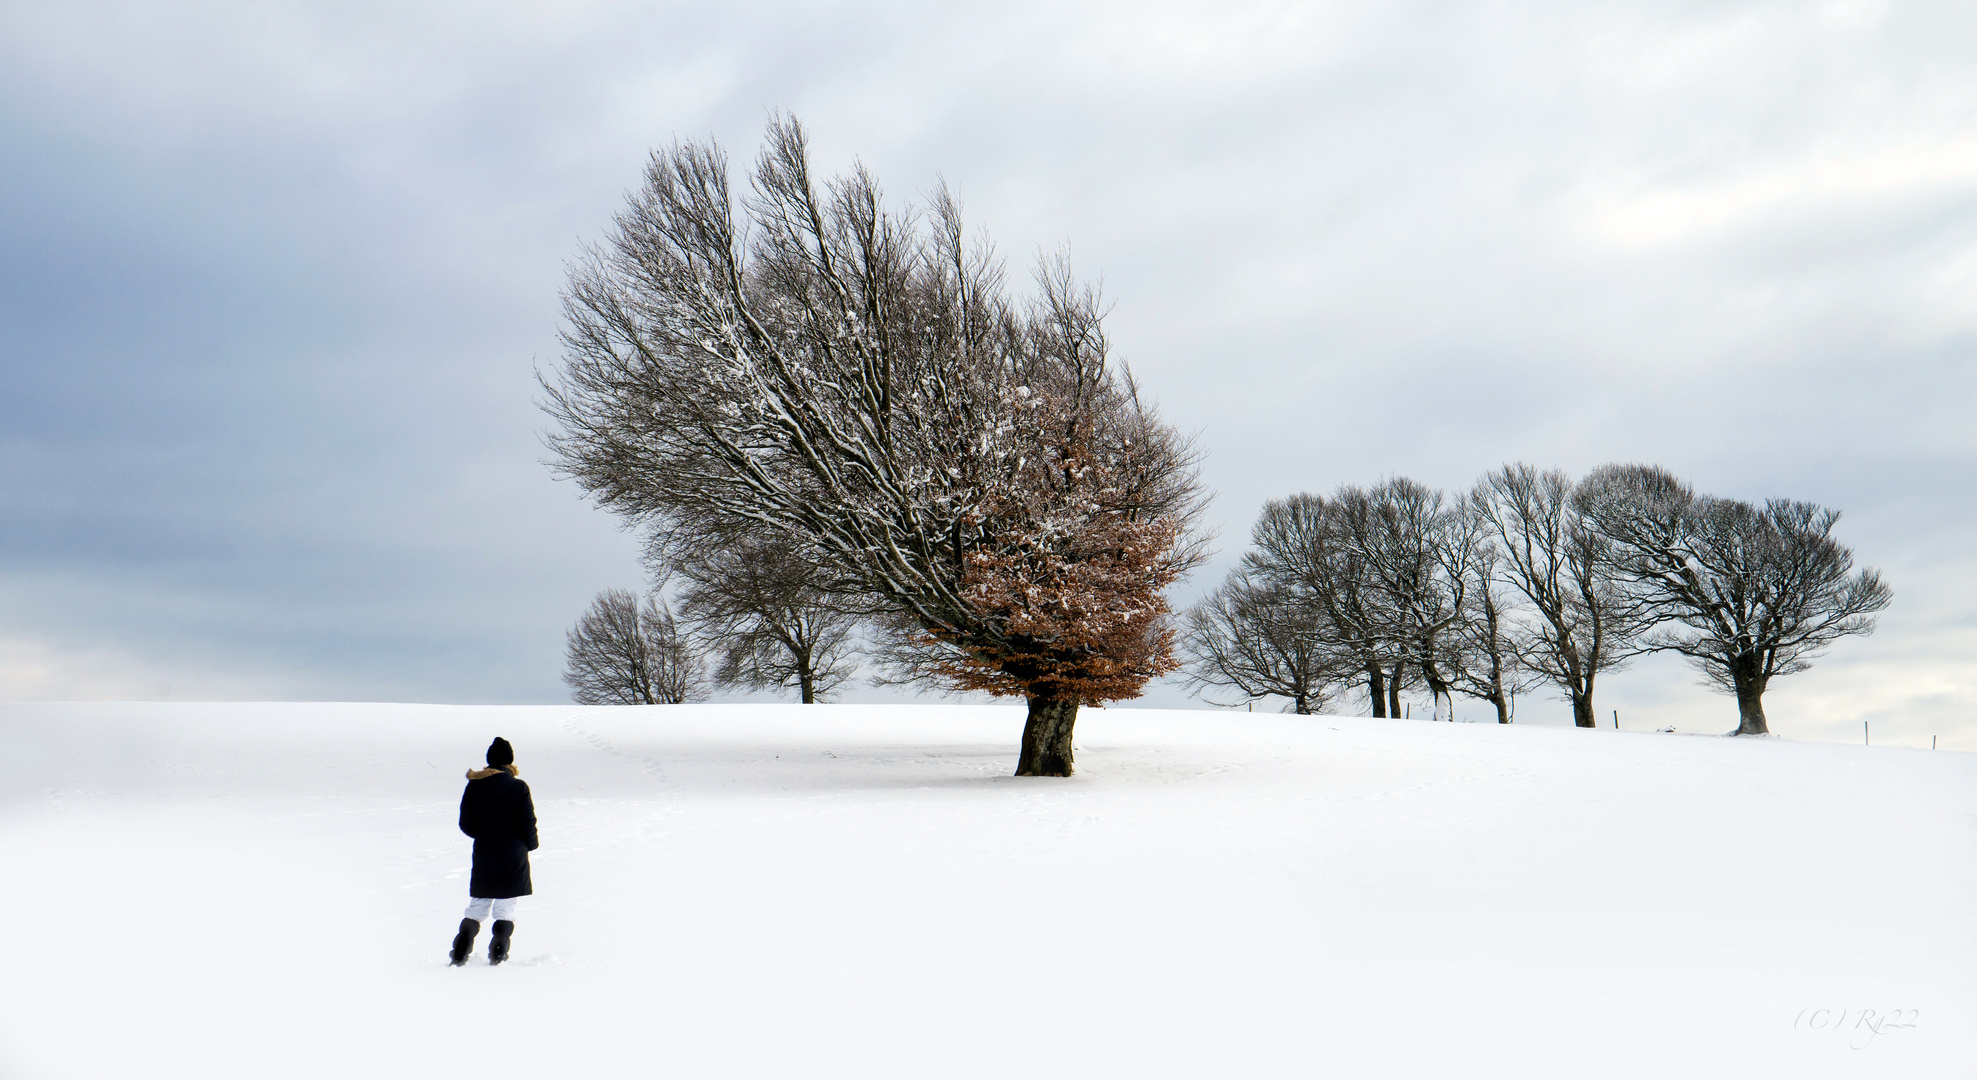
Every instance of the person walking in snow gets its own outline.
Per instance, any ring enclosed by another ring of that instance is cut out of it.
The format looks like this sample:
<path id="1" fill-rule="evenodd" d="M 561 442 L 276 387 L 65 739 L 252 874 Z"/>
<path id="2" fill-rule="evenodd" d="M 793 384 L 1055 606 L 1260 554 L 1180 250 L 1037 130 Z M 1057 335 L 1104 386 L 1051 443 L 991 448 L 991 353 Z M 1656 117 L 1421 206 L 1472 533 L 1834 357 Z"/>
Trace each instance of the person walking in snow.
<path id="1" fill-rule="evenodd" d="M 512 747 L 504 738 L 496 737 L 486 752 L 487 769 L 469 770 L 460 808 L 459 829 L 474 840 L 469 903 L 448 957 L 453 966 L 465 965 L 483 920 L 494 919 L 488 952 L 489 963 L 496 966 L 507 959 L 514 925 L 512 920 L 517 898 L 533 894 L 528 854 L 539 846 L 535 813 L 528 785 L 519 778 Z"/>

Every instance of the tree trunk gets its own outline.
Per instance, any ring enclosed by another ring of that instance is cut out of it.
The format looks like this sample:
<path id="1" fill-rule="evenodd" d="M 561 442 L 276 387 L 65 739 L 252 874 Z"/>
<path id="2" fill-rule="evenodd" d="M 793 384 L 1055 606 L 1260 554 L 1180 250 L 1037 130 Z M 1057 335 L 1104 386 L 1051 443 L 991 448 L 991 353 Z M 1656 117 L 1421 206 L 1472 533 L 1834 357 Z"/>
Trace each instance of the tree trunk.
<path id="1" fill-rule="evenodd" d="M 1733 677 L 1740 718 L 1736 735 L 1769 734 L 1768 727 L 1762 704 L 1762 698 L 1765 688 L 1764 682 L 1753 676 L 1738 676 L 1733 672 Z"/>
<path id="2" fill-rule="evenodd" d="M 1431 692 L 1431 700 L 1430 705 L 1432 714 L 1431 719 L 1440 719 L 1440 705 L 1445 701 L 1449 706 L 1449 720 L 1453 722 L 1453 696 L 1451 688 L 1437 676 L 1427 677 Z"/>
<path id="3" fill-rule="evenodd" d="M 1390 718 L 1399 718 L 1403 715 L 1399 695 L 1403 681 L 1404 661 L 1397 664 L 1387 683 L 1388 705 L 1388 714 Z"/>
<path id="4" fill-rule="evenodd" d="M 1575 725 L 1581 728 L 1596 728 L 1597 724 L 1593 709 L 1591 693 L 1583 693 L 1575 690 L 1572 694 L 1572 706 Z"/>
<path id="5" fill-rule="evenodd" d="M 1488 699 L 1495 707 L 1499 724 L 1507 724 L 1511 722 L 1507 696 L 1504 690 L 1504 665 L 1501 653 L 1498 647 L 1501 639 L 1496 635 L 1497 621 L 1492 608 L 1490 626 L 1492 635 L 1489 655 L 1491 664 L 1491 677 L 1490 686 L 1493 692 Z"/>
<path id="6" fill-rule="evenodd" d="M 1376 718 L 1386 718 L 1384 675 L 1376 660 L 1368 663 L 1366 670 L 1372 714 Z"/>
<path id="7" fill-rule="evenodd" d="M 801 694 L 801 703 L 806 704 L 816 704 L 814 680 L 814 674 L 808 664 L 800 665 L 798 672 Z"/>
<path id="8" fill-rule="evenodd" d="M 1067 777 L 1073 774 L 1073 733 L 1078 707 L 1077 702 L 1033 697 L 1028 700 L 1028 712 L 1016 775 Z"/>

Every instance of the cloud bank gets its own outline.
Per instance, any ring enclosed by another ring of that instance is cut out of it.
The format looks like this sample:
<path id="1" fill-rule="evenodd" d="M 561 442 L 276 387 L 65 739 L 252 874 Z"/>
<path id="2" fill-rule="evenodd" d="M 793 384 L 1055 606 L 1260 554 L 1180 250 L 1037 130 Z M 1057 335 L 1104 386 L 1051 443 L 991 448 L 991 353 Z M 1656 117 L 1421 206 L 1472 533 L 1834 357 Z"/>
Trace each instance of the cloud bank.
<path id="1" fill-rule="evenodd" d="M 256 5 L 15 5 L 0 17 L 0 342 L 9 389 L 0 404 L 0 697 L 246 696 L 473 701 L 559 701 L 561 633 L 597 589 L 639 581 L 635 542 L 543 468 L 533 371 L 553 363 L 563 261 L 603 230 L 653 145 L 712 136 L 745 162 L 771 108 L 804 117 L 826 172 L 863 160 L 904 201 L 946 178 L 1015 268 L 1066 245 L 1079 271 L 1106 281 L 1116 345 L 1174 422 L 1202 436 L 1224 554 L 1179 599 L 1220 577 L 1264 499 L 1400 473 L 1452 488 L 1509 459 L 1581 471 L 1608 460 L 1660 462 L 1716 495 L 1805 498 L 1846 510 L 1841 535 L 1897 588 L 1880 632 L 1775 688 L 1774 729 L 1795 737 L 1854 738 L 1863 719 L 1924 745 L 1932 732 L 1977 749 L 1976 447 L 1966 415 L 1977 384 L 1977 11 L 1954 4 L 1634 4 L 860 5 Z M 1653 663 L 1611 680 L 1601 697 L 1629 725 L 1735 716 L 1679 668 Z M 1535 700 L 1519 715 L 1543 722 L 1563 705 Z"/>

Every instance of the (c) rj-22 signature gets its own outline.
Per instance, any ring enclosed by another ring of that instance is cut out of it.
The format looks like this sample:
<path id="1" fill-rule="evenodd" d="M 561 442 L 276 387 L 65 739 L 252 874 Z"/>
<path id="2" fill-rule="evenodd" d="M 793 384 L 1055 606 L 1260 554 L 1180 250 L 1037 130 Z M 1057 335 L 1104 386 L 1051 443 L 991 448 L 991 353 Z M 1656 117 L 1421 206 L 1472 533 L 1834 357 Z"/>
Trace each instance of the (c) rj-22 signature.
<path id="1" fill-rule="evenodd" d="M 1916 1028 L 1920 1010 L 1900 1009 L 1880 1011 L 1870 1009 L 1828 1008 L 1808 1006 L 1799 1013 L 1793 1024 L 1794 1030 L 1848 1032 L 1848 1048 L 1860 1050 L 1871 1044 L 1876 1037 L 1888 1032 Z"/>

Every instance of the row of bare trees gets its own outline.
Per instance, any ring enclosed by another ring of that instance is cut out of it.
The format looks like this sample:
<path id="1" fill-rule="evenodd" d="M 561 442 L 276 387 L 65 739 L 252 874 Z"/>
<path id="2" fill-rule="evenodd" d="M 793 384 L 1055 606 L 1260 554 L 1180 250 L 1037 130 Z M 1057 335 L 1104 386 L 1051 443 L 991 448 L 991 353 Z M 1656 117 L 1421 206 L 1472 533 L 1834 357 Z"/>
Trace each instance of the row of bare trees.
<path id="1" fill-rule="evenodd" d="M 1680 653 L 1739 704 L 1739 734 L 1768 732 L 1761 698 L 1772 679 L 1801 670 L 1839 638 L 1870 633 L 1891 592 L 1873 569 L 1854 570 L 1851 551 L 1831 536 L 1840 514 L 1808 503 L 1774 499 L 1760 505 L 1700 494 L 1659 467 L 1607 465 L 1576 482 L 1562 472 L 1519 464 L 1503 466 L 1453 498 L 1401 477 L 1367 488 L 1345 485 L 1329 497 L 1301 494 L 1267 504 L 1254 528 L 1251 549 L 1224 583 L 1189 612 L 1182 644 L 1190 680 L 1200 691 L 1233 690 L 1252 699 L 1281 695 L 1296 712 L 1314 712 L 1341 693 L 1364 692 L 1374 716 L 1399 715 L 1403 690 L 1427 689 L 1439 717 L 1461 695 L 1487 703 L 1508 724 L 1518 694 L 1549 687 L 1569 702 L 1577 726 L 1595 727 L 1594 692 L 1598 677 L 1647 652 Z"/>

